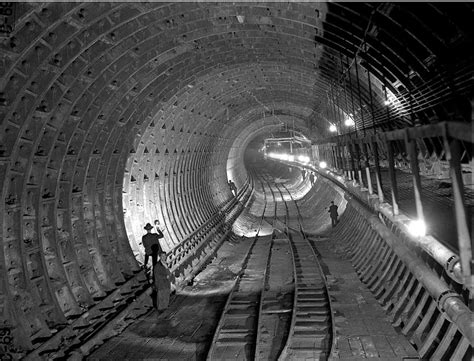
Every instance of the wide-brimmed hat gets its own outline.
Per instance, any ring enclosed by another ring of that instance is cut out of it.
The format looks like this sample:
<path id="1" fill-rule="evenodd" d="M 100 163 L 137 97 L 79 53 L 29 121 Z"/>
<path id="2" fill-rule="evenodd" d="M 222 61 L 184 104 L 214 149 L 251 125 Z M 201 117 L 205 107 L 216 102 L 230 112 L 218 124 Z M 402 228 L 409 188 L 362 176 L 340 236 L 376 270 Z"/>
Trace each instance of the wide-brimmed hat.
<path id="1" fill-rule="evenodd" d="M 144 228 L 145 230 L 149 230 L 153 229 L 153 226 L 149 223 L 147 223 Z"/>

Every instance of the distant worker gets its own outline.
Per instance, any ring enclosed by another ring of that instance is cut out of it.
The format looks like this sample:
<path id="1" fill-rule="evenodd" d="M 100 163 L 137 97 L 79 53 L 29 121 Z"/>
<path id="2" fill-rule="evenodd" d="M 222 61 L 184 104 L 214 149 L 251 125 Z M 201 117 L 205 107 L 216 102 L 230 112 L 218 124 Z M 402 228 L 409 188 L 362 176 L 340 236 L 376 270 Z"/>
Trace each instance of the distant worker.
<path id="1" fill-rule="evenodd" d="M 313 172 L 310 172 L 309 178 L 310 180 L 311 185 L 313 185 L 315 180 L 315 177 Z"/>
<path id="2" fill-rule="evenodd" d="M 161 250 L 161 247 L 159 241 L 160 238 L 163 238 L 163 234 L 160 229 L 160 233 L 151 233 L 151 231 L 154 227 L 149 223 L 147 223 L 144 228 L 147 232 L 142 238 L 142 242 L 145 252 L 145 256 L 144 261 L 143 268 L 146 269 L 148 265 L 149 257 L 152 256 L 153 258 L 152 251 L 152 247 L 153 245 L 157 245 L 159 250 Z M 156 259 L 152 259 L 152 265 L 156 263 Z"/>
<path id="3" fill-rule="evenodd" d="M 338 214 L 337 209 L 338 211 L 338 206 L 335 205 L 333 201 L 331 201 L 331 205 L 330 205 L 328 213 L 330 213 L 332 227 L 335 227 L 338 222 Z"/>
<path id="4" fill-rule="evenodd" d="M 304 181 L 306 177 L 306 170 L 304 169 L 302 169 L 302 177 Z"/>
<path id="5" fill-rule="evenodd" d="M 153 266 L 153 292 L 152 294 L 154 307 L 156 307 L 159 313 L 161 313 L 168 308 L 170 295 L 171 291 L 171 280 L 172 276 L 170 271 L 166 263 L 166 253 L 160 249 L 159 249 L 157 245 L 152 245 L 152 251 L 154 256 L 153 259 L 157 261 Z M 159 258 L 157 260 L 157 255 Z"/>
<path id="6" fill-rule="evenodd" d="M 229 180 L 228 183 L 230 190 L 233 194 L 235 198 L 237 195 L 237 188 L 235 184 L 232 180 Z"/>

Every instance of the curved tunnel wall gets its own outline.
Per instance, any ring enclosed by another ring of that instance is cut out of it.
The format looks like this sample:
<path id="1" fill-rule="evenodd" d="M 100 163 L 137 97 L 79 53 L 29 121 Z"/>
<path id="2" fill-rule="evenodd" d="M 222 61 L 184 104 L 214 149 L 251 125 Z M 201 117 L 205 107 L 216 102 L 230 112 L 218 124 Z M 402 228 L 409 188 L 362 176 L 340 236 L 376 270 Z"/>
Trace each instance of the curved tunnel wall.
<path id="1" fill-rule="evenodd" d="M 23 348 L 31 348 L 31 342 L 51 336 L 59 326 L 80 314 L 138 270 L 139 239 L 144 221 L 160 220 L 168 232 L 169 247 L 175 245 L 206 220 L 230 196 L 225 182 L 228 155 L 243 128 L 240 119 L 250 122 L 276 111 L 303 119 L 318 138 L 328 118 L 327 95 L 342 69 L 337 54 L 352 55 L 363 40 L 365 27 L 372 10 L 371 5 L 364 5 L 354 27 L 344 5 L 333 4 L 332 24 L 326 23 L 329 5 L 322 3 L 293 3 L 251 4 L 235 7 L 224 4 L 180 3 L 92 3 L 21 3 L 16 6 L 17 23 L 11 35 L 0 44 L 2 67 L 0 103 L 0 177 L 2 184 L 0 270 L 0 324 L 19 331 Z M 396 87 L 409 84 L 405 76 L 406 64 L 414 64 L 415 79 L 431 79 L 431 65 L 423 67 L 423 58 L 405 54 L 390 59 L 394 51 L 375 38 L 372 42 L 381 61 L 371 64 L 391 76 L 388 81 L 397 95 Z M 429 45 L 435 55 L 442 50 L 464 48 L 465 40 L 461 35 L 458 42 Z M 433 94 L 421 87 L 416 97 L 429 99 Z M 393 8 L 378 9 L 383 19 L 390 18 Z M 379 90 L 373 99 L 380 110 L 383 99 Z M 345 27 L 351 27 L 350 38 L 344 37 Z M 394 127 L 411 123 L 403 118 Z M 451 28 L 439 37 L 449 39 Z M 459 87 L 456 94 L 465 94 L 465 87 Z M 242 148 L 234 156 L 240 162 Z M 367 94 L 367 82 L 360 84 Z M 348 103 L 342 106 L 347 113 L 350 107 Z M 378 57 L 372 54 L 366 60 Z"/>

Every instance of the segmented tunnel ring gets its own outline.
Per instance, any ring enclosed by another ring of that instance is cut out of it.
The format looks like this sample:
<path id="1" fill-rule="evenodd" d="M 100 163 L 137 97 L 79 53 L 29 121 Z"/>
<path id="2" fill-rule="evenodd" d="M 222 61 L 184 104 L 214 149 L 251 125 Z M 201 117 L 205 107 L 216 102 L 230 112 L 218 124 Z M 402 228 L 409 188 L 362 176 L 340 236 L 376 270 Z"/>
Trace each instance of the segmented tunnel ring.
<path id="1" fill-rule="evenodd" d="M 353 114 L 355 132 L 382 131 L 451 119 L 469 122 L 472 65 L 472 7 L 468 4 L 369 4 L 292 2 L 286 3 L 168 3 L 56 2 L 44 3 L 0 3 L 2 18 L 0 49 L 0 175 L 2 190 L 0 248 L 0 326 L 13 342 L 4 345 L 9 355 L 21 356 L 41 348 L 45 341 L 67 332 L 81 320 L 89 322 L 87 312 L 103 307 L 102 302 L 144 277 L 139 267 L 144 255 L 140 242 L 144 223 L 158 219 L 167 232 L 164 240 L 169 262 L 185 278 L 195 272 L 187 262 L 198 253 L 203 263 L 228 231 L 214 215 L 225 208 L 230 196 L 226 184 L 229 175 L 247 197 L 248 177 L 241 157 L 247 143 L 260 128 L 268 135 L 284 126 L 314 139 L 327 138 L 329 121 L 343 127 L 344 116 Z M 237 209 L 226 215 L 228 221 L 236 218 Z M 388 116 L 385 102 L 391 102 Z"/>

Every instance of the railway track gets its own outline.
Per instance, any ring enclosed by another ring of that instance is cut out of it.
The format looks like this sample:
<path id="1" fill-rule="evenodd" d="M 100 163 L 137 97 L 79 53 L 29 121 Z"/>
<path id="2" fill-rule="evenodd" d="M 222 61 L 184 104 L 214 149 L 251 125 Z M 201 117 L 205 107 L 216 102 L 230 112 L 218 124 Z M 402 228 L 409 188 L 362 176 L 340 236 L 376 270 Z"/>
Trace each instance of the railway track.
<path id="1" fill-rule="evenodd" d="M 242 271 L 236 280 L 233 288 L 228 297 L 218 325 L 214 335 L 207 359 L 210 360 L 240 359 L 245 360 L 253 358 L 257 336 L 256 333 L 256 325 L 258 321 L 258 315 L 260 300 L 260 291 L 265 278 L 265 272 L 260 272 L 266 270 L 268 261 L 262 268 L 262 255 L 267 257 L 263 259 L 268 260 L 268 255 L 272 242 L 272 236 L 268 236 L 260 237 L 259 235 L 264 218 L 267 202 L 265 198 L 261 212 L 260 225 L 251 247 L 244 263 Z"/>
<path id="2" fill-rule="evenodd" d="M 294 300 L 291 327 L 284 350 L 280 356 L 280 360 L 299 359 L 326 360 L 330 353 L 332 342 L 332 324 L 330 302 L 324 277 L 316 255 L 311 245 L 301 230 L 301 223 L 299 222 L 300 232 L 285 230 L 289 237 L 294 264 L 295 284 Z M 296 202 L 292 199 L 291 194 L 283 185 L 275 185 L 282 198 L 290 198 L 292 201 L 286 201 L 287 211 L 287 224 L 292 213 L 300 220 L 300 215 Z"/>
<path id="3" fill-rule="evenodd" d="M 207 357 L 208 360 L 294 360 L 298 359 L 326 360 L 331 350 L 332 338 L 332 325 L 330 303 L 327 294 L 325 280 L 313 249 L 303 233 L 290 230 L 287 225 L 291 216 L 300 220 L 298 208 L 289 191 L 283 186 L 275 184 L 267 177 L 259 179 L 264 195 L 273 199 L 265 199 L 260 226 L 266 218 L 273 226 L 272 236 L 256 236 L 241 274 L 228 298 Z"/>

